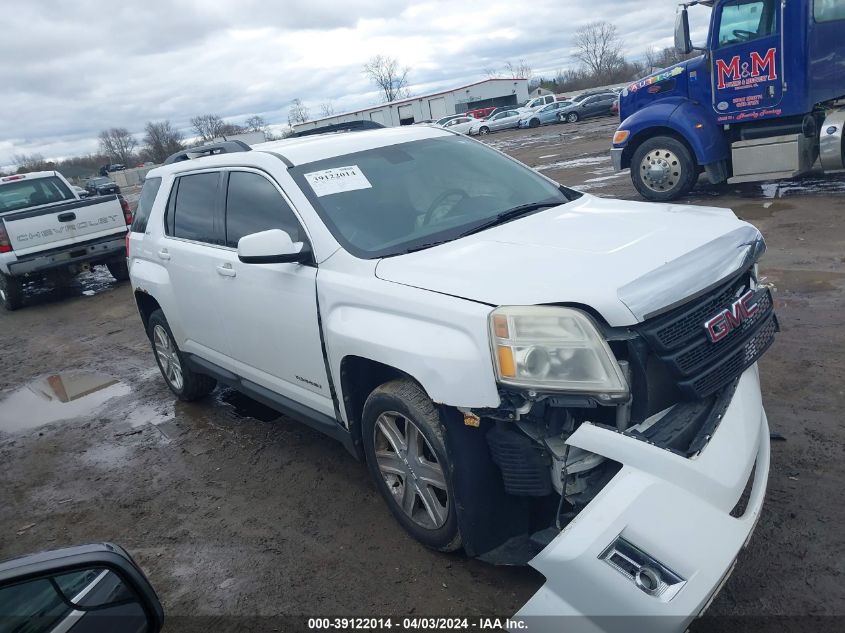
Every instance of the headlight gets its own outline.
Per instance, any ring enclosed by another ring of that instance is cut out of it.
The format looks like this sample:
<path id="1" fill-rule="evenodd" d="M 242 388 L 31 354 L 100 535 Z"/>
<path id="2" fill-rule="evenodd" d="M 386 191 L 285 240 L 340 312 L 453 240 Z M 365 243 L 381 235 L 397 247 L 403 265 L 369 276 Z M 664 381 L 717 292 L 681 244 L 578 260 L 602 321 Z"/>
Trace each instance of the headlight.
<path id="1" fill-rule="evenodd" d="M 489 323 L 497 380 L 503 384 L 529 388 L 624 396 L 628 394 L 628 386 L 621 369 L 607 343 L 586 314 L 575 309 L 546 306 L 516 306 L 498 308 L 491 313 Z"/>

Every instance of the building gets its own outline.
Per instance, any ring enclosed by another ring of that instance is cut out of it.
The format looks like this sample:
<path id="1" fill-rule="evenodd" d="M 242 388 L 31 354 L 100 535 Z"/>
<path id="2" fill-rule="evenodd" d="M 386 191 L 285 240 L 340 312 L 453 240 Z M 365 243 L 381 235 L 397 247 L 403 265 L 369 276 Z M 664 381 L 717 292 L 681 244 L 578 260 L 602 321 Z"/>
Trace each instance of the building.
<path id="1" fill-rule="evenodd" d="M 547 89 L 538 86 L 529 92 L 531 98 L 542 96 L 555 94 L 553 92 Z"/>
<path id="2" fill-rule="evenodd" d="M 238 140 L 250 145 L 266 142 L 267 141 L 266 134 L 262 131 L 257 131 L 253 132 L 245 132 L 230 134 L 215 138 L 212 142 L 229 141 Z"/>
<path id="3" fill-rule="evenodd" d="M 388 126 L 407 125 L 426 120 L 435 120 L 448 115 L 457 114 L 478 108 L 517 105 L 528 100 L 528 79 L 488 79 L 449 90 L 407 98 L 354 111 L 330 116 L 294 125 L 293 129 L 297 132 L 358 120 L 369 120 Z"/>

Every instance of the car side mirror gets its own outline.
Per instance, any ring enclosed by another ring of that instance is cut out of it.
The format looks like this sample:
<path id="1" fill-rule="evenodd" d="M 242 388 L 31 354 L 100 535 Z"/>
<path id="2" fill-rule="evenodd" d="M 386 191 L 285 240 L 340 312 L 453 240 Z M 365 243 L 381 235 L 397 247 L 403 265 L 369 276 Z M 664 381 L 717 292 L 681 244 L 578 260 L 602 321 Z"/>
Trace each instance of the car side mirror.
<path id="1" fill-rule="evenodd" d="M 279 229 L 271 229 L 264 231 L 244 236 L 238 241 L 238 257 L 241 262 L 249 264 L 298 263 L 306 263 L 311 262 L 313 258 L 311 250 L 305 242 L 293 242 L 290 236 L 286 231 Z"/>
<path id="2" fill-rule="evenodd" d="M 0 619 L 11 626 L 10 630 L 65 631 L 69 630 L 98 631 L 136 631 L 146 633 L 158 633 L 163 626 L 164 613 L 156 594 L 143 573 L 125 550 L 115 545 L 104 543 L 65 548 L 16 558 L 0 564 Z"/>
<path id="3" fill-rule="evenodd" d="M 675 29 L 674 34 L 674 44 L 676 49 L 681 53 L 685 55 L 691 53 L 693 49 L 690 37 L 689 20 L 687 8 L 682 5 L 676 15 Z"/>

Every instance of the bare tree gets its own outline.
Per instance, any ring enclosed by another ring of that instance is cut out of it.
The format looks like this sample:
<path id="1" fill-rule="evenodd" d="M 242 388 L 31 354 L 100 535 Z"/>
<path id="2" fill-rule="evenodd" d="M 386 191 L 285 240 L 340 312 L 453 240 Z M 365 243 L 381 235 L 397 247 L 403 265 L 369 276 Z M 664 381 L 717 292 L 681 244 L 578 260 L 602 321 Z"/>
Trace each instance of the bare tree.
<path id="1" fill-rule="evenodd" d="M 585 68 L 592 75 L 597 78 L 615 73 L 625 62 L 621 52 L 623 44 L 618 34 L 616 26 L 606 21 L 596 21 L 588 24 L 576 31 L 575 42 L 576 51 L 574 56 Z"/>
<path id="2" fill-rule="evenodd" d="M 99 143 L 101 152 L 106 155 L 112 160 L 116 161 L 125 165 L 130 164 L 134 151 L 138 144 L 137 140 L 132 136 L 126 128 L 109 128 L 111 129 L 101 131 L 99 137 Z"/>
<path id="3" fill-rule="evenodd" d="M 500 78 L 531 79 L 533 76 L 533 71 L 529 64 L 523 58 L 514 63 L 508 59 L 501 69 L 492 67 L 486 67 L 483 72 L 487 78 Z"/>
<path id="4" fill-rule="evenodd" d="M 408 88 L 408 67 L 400 68 L 398 60 L 387 56 L 377 55 L 364 64 L 362 71 L 382 92 L 384 102 L 389 102 L 410 96 L 410 92 Z"/>
<path id="5" fill-rule="evenodd" d="M 183 137 L 181 133 L 171 125 L 169 120 L 158 122 L 147 122 L 145 126 L 145 135 L 143 139 L 142 158 L 149 157 L 149 159 L 156 163 L 161 163 L 169 156 L 174 153 L 180 151 L 183 147 L 182 143 Z"/>
<path id="6" fill-rule="evenodd" d="M 37 171 L 41 171 L 49 169 L 54 166 L 52 162 L 47 161 L 41 153 L 34 153 L 29 155 L 21 154 L 14 155 L 12 160 L 17 166 L 17 174 Z"/>
<path id="7" fill-rule="evenodd" d="M 310 114 L 307 107 L 299 98 L 295 98 L 291 103 L 288 112 L 288 122 L 290 126 L 296 123 L 303 123 L 309 120 Z"/>
<path id="8" fill-rule="evenodd" d="M 265 119 L 259 115 L 254 115 L 246 119 L 244 127 L 245 127 L 247 131 L 254 132 L 266 132 L 267 128 L 267 123 Z"/>
<path id="9" fill-rule="evenodd" d="M 191 118 L 190 122 L 202 142 L 209 142 L 222 135 L 223 128 L 225 124 L 221 117 L 211 114 L 205 114 Z"/>
<path id="10" fill-rule="evenodd" d="M 335 114 L 335 111 L 332 102 L 328 101 L 321 104 L 320 107 L 320 116 L 324 118 L 329 117 Z"/>

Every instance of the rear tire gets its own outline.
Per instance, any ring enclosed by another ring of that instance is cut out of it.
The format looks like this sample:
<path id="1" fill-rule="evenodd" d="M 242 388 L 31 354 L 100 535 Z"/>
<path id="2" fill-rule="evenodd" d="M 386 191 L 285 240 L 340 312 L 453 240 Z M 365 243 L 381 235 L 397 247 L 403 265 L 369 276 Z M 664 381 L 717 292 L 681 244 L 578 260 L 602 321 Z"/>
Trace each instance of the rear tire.
<path id="1" fill-rule="evenodd" d="M 378 386 L 367 399 L 362 414 L 362 438 L 368 466 L 379 490 L 394 517 L 414 538 L 430 548 L 445 552 L 455 551 L 462 546 L 455 504 L 454 488 L 444 438 L 445 428 L 436 407 L 418 384 L 409 379 L 400 379 Z"/>
<path id="2" fill-rule="evenodd" d="M 0 273 L 0 301 L 5 309 L 9 311 L 15 311 L 23 305 L 23 283 L 17 278 Z"/>
<path id="3" fill-rule="evenodd" d="M 692 154 L 684 143 L 675 138 L 667 136 L 658 136 L 646 140 L 633 152 L 630 168 L 633 185 L 645 199 L 661 202 L 674 200 L 687 194 L 696 183 L 699 173 L 698 167 Z"/>
<path id="4" fill-rule="evenodd" d="M 195 372 L 191 369 L 184 356 L 176 344 L 164 314 L 161 310 L 156 310 L 149 316 L 147 330 L 159 368 L 169 388 L 182 401 L 194 401 L 207 395 L 216 387 L 216 380 L 206 375 Z"/>
<path id="5" fill-rule="evenodd" d="M 118 281 L 125 281 L 129 279 L 129 269 L 126 260 L 120 260 L 122 261 L 109 262 L 106 265 L 111 275 Z"/>

